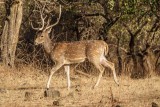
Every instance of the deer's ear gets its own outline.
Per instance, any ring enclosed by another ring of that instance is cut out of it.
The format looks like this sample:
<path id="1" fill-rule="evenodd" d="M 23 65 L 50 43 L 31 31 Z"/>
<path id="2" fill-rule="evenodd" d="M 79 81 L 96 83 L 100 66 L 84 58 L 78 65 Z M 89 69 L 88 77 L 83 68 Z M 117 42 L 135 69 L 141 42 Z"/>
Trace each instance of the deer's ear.
<path id="1" fill-rule="evenodd" d="M 48 32 L 49 34 L 52 30 L 52 27 L 45 30 Z"/>

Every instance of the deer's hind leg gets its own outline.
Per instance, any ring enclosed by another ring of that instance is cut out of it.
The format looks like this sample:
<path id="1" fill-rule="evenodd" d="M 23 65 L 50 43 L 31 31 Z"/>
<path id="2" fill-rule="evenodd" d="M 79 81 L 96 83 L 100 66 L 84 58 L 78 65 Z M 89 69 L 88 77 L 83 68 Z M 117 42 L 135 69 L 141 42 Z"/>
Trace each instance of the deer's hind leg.
<path id="1" fill-rule="evenodd" d="M 91 62 L 99 71 L 99 75 L 96 83 L 93 88 L 97 87 L 99 84 L 103 74 L 105 68 L 101 65 L 99 58 L 100 57 L 91 57 L 89 58 L 89 62 Z"/>
<path id="2" fill-rule="evenodd" d="M 102 77 L 103 73 L 105 68 L 99 63 L 96 63 L 94 64 L 96 68 L 100 71 L 99 74 L 97 81 L 94 87 L 94 88 L 98 86 Z"/>
<path id="3" fill-rule="evenodd" d="M 106 67 L 108 67 L 112 70 L 115 83 L 118 85 L 119 85 L 119 84 L 116 74 L 115 70 L 115 66 L 114 63 L 113 63 L 109 61 L 104 57 L 101 59 L 101 64 L 105 66 Z"/>

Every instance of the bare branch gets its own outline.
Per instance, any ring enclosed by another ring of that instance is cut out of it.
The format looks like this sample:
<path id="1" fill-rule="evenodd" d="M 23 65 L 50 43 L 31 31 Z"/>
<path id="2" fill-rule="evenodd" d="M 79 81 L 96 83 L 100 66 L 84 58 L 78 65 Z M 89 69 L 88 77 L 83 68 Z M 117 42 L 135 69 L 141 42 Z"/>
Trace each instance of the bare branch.
<path id="1" fill-rule="evenodd" d="M 149 21 L 145 21 L 134 34 L 134 36 L 138 35 L 138 33 L 140 33 L 142 29 L 148 22 Z"/>
<path id="2" fill-rule="evenodd" d="M 120 49 L 126 53 L 128 53 L 127 49 L 123 48 L 124 47 L 119 47 L 119 49 Z M 113 46 L 117 48 L 118 46 L 114 44 L 108 44 L 109 46 Z"/>
<path id="3" fill-rule="evenodd" d="M 71 3 L 64 0 L 60 0 L 58 1 L 65 5 L 70 5 Z"/>
<path id="4" fill-rule="evenodd" d="M 123 23 L 122 24 L 127 30 L 131 37 L 132 36 L 137 36 L 139 34 L 137 33 L 141 33 L 140 32 L 144 26 L 149 22 L 147 21 L 146 21 L 139 27 L 140 28 L 136 30 L 135 33 L 133 33 L 127 24 Z"/>
<path id="5" fill-rule="evenodd" d="M 150 32 L 156 32 L 160 26 L 159 27 L 159 22 L 160 22 L 158 18 L 156 18 L 156 21 L 155 19 L 154 23 L 149 31 Z"/>

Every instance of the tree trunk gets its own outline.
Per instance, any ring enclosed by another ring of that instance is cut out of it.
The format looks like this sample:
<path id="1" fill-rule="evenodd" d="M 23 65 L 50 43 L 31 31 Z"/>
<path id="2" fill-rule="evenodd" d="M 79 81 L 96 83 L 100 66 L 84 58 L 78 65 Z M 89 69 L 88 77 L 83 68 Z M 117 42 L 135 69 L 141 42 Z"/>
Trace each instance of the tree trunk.
<path id="1" fill-rule="evenodd" d="M 118 41 L 117 42 L 117 51 L 118 63 L 118 67 L 119 65 L 118 70 L 118 75 L 121 75 L 122 71 L 122 60 L 120 52 L 120 39 L 121 38 L 117 37 Z"/>
<path id="2" fill-rule="evenodd" d="M 20 0 L 6 0 L 6 18 L 4 28 L 3 27 L 3 32 L 1 38 L 1 53 L 2 51 L 1 55 L 3 63 L 8 66 L 14 67 L 15 56 L 16 48 L 18 40 L 20 27 L 22 20 L 22 1 Z"/>

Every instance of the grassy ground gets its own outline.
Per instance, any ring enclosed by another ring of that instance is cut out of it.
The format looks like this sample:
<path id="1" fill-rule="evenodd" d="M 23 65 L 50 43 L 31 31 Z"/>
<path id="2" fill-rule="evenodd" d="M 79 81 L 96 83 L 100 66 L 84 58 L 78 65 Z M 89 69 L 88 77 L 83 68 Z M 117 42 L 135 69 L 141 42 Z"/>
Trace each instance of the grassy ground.
<path id="1" fill-rule="evenodd" d="M 79 78 L 70 80 L 72 86 L 70 91 L 67 90 L 66 78 L 65 73 L 58 73 L 54 75 L 52 81 L 51 86 L 51 90 L 56 90 L 60 92 L 60 97 L 56 96 L 48 97 L 44 97 L 45 86 L 48 78 L 48 74 L 41 71 L 27 66 L 17 70 L 13 70 L 0 66 L 0 107 L 51 107 L 55 106 L 80 107 L 109 107 L 113 106 L 128 107 L 151 107 L 154 102 L 160 106 L 160 78 L 155 76 L 149 78 L 137 80 L 133 80 L 127 77 L 123 76 L 119 77 L 120 85 L 119 87 L 115 84 L 112 78 L 103 76 L 102 81 L 101 79 L 99 86 L 95 89 L 90 88 L 95 84 L 97 77 L 95 76 L 88 78 L 84 76 L 80 75 L 75 75 Z"/>

